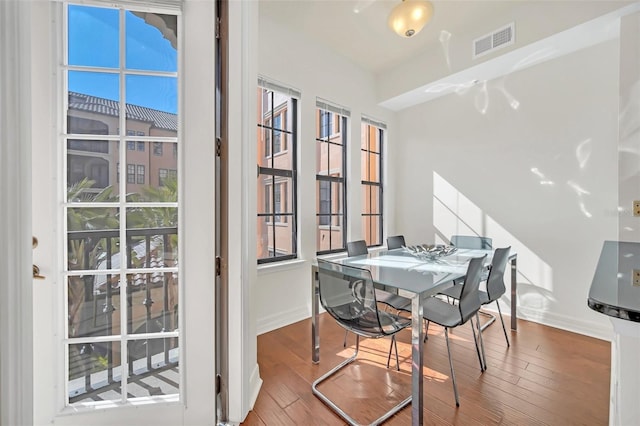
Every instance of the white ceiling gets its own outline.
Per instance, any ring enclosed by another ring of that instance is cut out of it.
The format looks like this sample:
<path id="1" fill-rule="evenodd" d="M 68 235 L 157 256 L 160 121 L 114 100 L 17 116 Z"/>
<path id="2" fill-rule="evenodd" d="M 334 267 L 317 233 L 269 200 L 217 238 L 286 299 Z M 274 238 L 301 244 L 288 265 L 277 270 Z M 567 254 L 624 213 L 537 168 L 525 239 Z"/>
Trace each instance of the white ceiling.
<path id="1" fill-rule="evenodd" d="M 617 27 L 612 27 L 614 21 L 624 14 L 640 10 L 640 1 L 586 0 L 518 0 L 498 1 L 476 0 L 434 0 L 434 17 L 421 32 L 409 39 L 398 36 L 386 25 L 390 10 L 402 0 L 260 0 L 260 14 L 280 25 L 325 45 L 367 70 L 379 76 L 404 64 L 410 64 L 413 59 L 432 49 L 442 49 L 444 44 L 443 35 L 454 37 L 464 34 L 477 38 L 514 21 L 516 26 L 516 50 L 506 49 L 504 54 L 442 78 L 427 81 L 421 86 L 388 99 L 381 99 L 382 105 L 393 110 L 398 110 L 469 86 L 469 82 L 481 82 L 570 52 L 613 37 L 617 35 Z M 529 19 L 529 30 L 539 28 L 538 32 L 547 36 L 518 43 L 518 25 Z M 572 20 L 577 27 L 567 26 L 566 22 Z M 360 8 L 359 14 L 353 11 Z"/>
<path id="2" fill-rule="evenodd" d="M 490 1 L 482 0 L 468 1 L 448 0 L 434 1 L 434 16 L 424 29 L 412 38 L 406 39 L 395 34 L 387 25 L 387 18 L 393 7 L 400 3 L 400 0 L 260 0 L 260 12 L 274 21 L 295 31 L 322 42 L 366 69 L 376 73 L 386 70 L 426 49 L 437 48 L 441 45 L 440 37 L 443 32 L 454 34 L 477 31 L 478 37 L 496 28 L 487 27 L 487 22 L 492 22 L 496 16 L 501 16 L 502 25 L 507 24 L 503 17 L 513 15 L 515 9 L 529 6 L 540 1 L 513 0 L 505 1 Z M 362 8 L 358 14 L 354 12 L 354 8 Z"/>

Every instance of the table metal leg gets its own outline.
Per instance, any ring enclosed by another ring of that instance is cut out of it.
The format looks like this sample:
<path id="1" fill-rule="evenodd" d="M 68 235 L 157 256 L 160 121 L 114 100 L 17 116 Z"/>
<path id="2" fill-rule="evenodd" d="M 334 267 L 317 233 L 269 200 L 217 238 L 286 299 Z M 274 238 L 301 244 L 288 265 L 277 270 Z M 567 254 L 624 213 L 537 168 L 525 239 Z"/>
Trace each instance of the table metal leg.
<path id="1" fill-rule="evenodd" d="M 423 379 L 422 372 L 424 347 L 422 322 L 423 318 L 423 311 L 420 294 L 417 294 L 412 297 L 412 307 L 411 311 L 412 319 L 412 384 L 412 426 L 422 426 L 423 422 Z"/>
<path id="2" fill-rule="evenodd" d="M 311 317 L 312 329 L 312 360 L 315 364 L 319 363 L 320 356 L 319 353 L 320 348 L 319 329 L 319 292 L 318 271 L 317 266 L 313 265 L 312 268 L 312 287 L 311 291 L 312 297 L 312 313 Z"/>
<path id="3" fill-rule="evenodd" d="M 511 329 L 515 331 L 517 330 L 517 258 L 515 257 L 511 259 L 511 322 Z"/>

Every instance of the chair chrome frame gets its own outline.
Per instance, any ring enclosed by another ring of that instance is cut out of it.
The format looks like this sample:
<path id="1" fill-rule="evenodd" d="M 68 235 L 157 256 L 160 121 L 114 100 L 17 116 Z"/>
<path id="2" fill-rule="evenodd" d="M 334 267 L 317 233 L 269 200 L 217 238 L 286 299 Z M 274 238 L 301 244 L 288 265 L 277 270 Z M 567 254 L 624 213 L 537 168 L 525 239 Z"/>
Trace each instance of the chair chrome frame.
<path id="1" fill-rule="evenodd" d="M 410 325 L 410 320 L 394 323 L 391 331 L 385 331 L 380 318 L 382 311 L 378 310 L 370 271 L 363 269 L 318 259 L 318 274 L 320 297 L 321 302 L 328 313 L 334 317 L 338 324 L 347 330 L 356 334 L 356 347 L 353 355 L 324 374 L 312 383 L 312 392 L 330 408 L 350 425 L 358 425 L 360 424 L 327 396 L 318 389 L 319 385 L 356 360 L 359 350 L 359 343 L 360 337 L 379 338 L 387 336 L 392 336 L 392 346 L 395 342 L 395 334 Z M 359 280 L 371 288 L 365 290 L 371 306 L 375 306 L 375 316 L 377 323 L 368 317 L 368 327 L 358 328 L 357 322 L 351 323 L 338 317 L 330 307 L 326 306 L 322 293 L 323 287 L 323 279 L 326 273 L 328 278 L 332 272 L 345 273 L 341 271 L 348 271 L 349 280 Z M 409 396 L 372 422 L 371 425 L 379 425 L 411 403 L 413 397 Z M 386 366 L 390 364 L 391 348 Z M 392 316 L 387 313 L 383 313 L 388 318 Z M 397 355 L 397 345 L 396 348 L 396 362 L 398 362 Z"/>
<path id="2" fill-rule="evenodd" d="M 322 383 L 338 372 L 342 369 L 356 360 L 359 349 L 359 341 L 360 335 L 356 334 L 356 348 L 354 354 L 349 358 L 330 370 L 319 378 L 314 381 L 312 385 L 312 392 L 350 425 L 354 426 L 361 425 L 355 419 L 348 414 L 318 389 L 317 387 Z M 372 425 L 379 425 L 390 418 L 411 403 L 413 397 L 409 396 L 403 400 L 377 419 L 370 423 Z"/>

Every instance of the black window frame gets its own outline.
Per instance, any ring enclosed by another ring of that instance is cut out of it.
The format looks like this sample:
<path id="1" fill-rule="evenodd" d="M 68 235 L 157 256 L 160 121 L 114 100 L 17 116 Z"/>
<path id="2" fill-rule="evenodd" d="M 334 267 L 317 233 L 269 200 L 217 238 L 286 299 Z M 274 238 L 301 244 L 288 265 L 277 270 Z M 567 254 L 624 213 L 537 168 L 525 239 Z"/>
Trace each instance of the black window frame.
<path id="1" fill-rule="evenodd" d="M 373 181 L 361 180 L 361 184 L 364 188 L 369 187 L 369 189 L 376 187 L 379 191 L 378 204 L 378 213 L 360 213 L 364 220 L 365 217 L 379 217 L 378 224 L 378 233 L 380 240 L 377 244 L 370 244 L 367 242 L 368 247 L 377 247 L 383 245 L 384 237 L 383 232 L 384 208 L 383 185 L 384 181 L 383 158 L 384 129 L 381 128 L 372 124 L 363 122 L 362 125 L 366 126 L 367 131 L 366 132 L 368 139 L 370 134 L 369 127 L 376 129 L 379 142 L 378 149 L 380 151 L 372 151 L 369 149 L 370 145 L 369 140 L 367 140 L 367 149 L 363 149 L 361 143 L 361 156 L 366 154 L 366 160 L 367 164 L 371 157 L 370 153 L 378 155 L 378 164 L 379 182 Z M 363 206 L 364 208 L 364 200 L 362 200 Z"/>
<path id="2" fill-rule="evenodd" d="M 341 157 L 342 161 L 341 176 L 316 173 L 317 190 L 316 197 L 318 201 L 318 211 L 320 208 L 320 182 L 325 182 L 329 187 L 329 209 L 331 210 L 332 203 L 334 195 L 333 184 L 340 184 L 341 190 L 342 213 L 335 213 L 323 214 L 319 211 L 316 212 L 316 230 L 321 226 L 329 229 L 329 250 L 316 250 L 316 254 L 320 255 L 343 252 L 346 250 L 347 240 L 347 219 L 348 215 L 347 196 L 347 130 L 347 116 L 331 112 L 317 106 L 318 118 L 318 126 L 316 140 L 316 146 L 319 142 L 328 144 L 327 152 L 330 153 L 330 147 L 333 145 L 340 146 L 342 150 Z M 331 140 L 334 135 L 331 131 L 333 124 L 334 114 L 338 116 L 338 125 L 341 130 L 340 135 L 341 144 L 339 144 Z M 333 227 L 342 229 L 342 241 L 339 247 L 333 245 L 332 232 Z M 331 170 L 330 165 L 331 154 L 327 154 L 327 170 Z M 328 225 L 321 225 L 322 217 L 328 217 Z M 334 221 L 337 217 L 337 222 L 341 225 L 334 225 Z M 323 124 L 323 117 L 327 122 Z M 318 247 L 318 241 L 315 246 Z"/>
<path id="3" fill-rule="evenodd" d="M 265 201 L 272 208 L 264 213 L 257 213 L 258 219 L 263 218 L 275 243 L 276 240 L 276 228 L 285 223 L 291 227 L 291 240 L 292 253 L 279 255 L 276 247 L 268 247 L 268 257 L 257 258 L 257 263 L 262 264 L 294 259 L 298 258 L 297 231 L 297 149 L 298 129 L 297 125 L 298 101 L 295 97 L 289 96 L 290 111 L 289 111 L 291 130 L 284 128 L 276 129 L 273 124 L 275 116 L 284 114 L 274 106 L 274 90 L 258 87 L 263 92 L 261 97 L 263 105 L 269 105 L 269 112 L 263 112 L 264 116 L 257 125 L 261 132 L 265 132 L 265 156 L 271 164 L 271 168 L 258 164 L 258 177 L 262 176 L 269 180 L 264 189 L 269 189 L 270 194 L 264 193 Z M 280 135 L 282 144 L 282 135 L 288 136 L 289 142 L 286 148 L 291 150 L 292 166 L 291 170 L 274 168 L 274 158 L 279 152 L 274 151 L 274 142 L 276 133 Z M 290 210 L 284 212 L 275 212 L 275 186 L 282 183 L 282 178 L 291 179 L 291 206 L 284 206 Z M 281 123 L 286 122 L 284 115 L 281 119 Z"/>

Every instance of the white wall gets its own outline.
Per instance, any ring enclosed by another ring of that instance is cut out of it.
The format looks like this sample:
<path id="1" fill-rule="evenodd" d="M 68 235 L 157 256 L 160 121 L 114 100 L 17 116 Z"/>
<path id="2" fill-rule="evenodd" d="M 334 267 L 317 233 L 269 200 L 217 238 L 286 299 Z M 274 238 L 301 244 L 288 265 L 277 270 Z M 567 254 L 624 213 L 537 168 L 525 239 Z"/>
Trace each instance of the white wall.
<path id="1" fill-rule="evenodd" d="M 599 1 L 595 0 L 577 3 L 572 0 L 555 0 L 544 2 L 531 2 L 497 1 L 485 2 L 488 9 L 499 11 L 503 13 L 490 13 L 465 21 L 464 32 L 449 32 L 445 27 L 439 37 L 448 36 L 431 42 L 430 48 L 415 56 L 401 65 L 377 75 L 377 100 L 383 101 L 481 63 L 490 61 L 496 57 L 609 13 L 614 14 L 620 9 L 638 2 L 635 1 Z M 515 23 L 515 44 L 474 59 L 472 55 L 473 41 L 511 23 Z M 464 2 L 461 2 L 460 8 L 464 9 Z"/>
<path id="2" fill-rule="evenodd" d="M 619 241 L 640 241 L 640 218 L 632 216 L 632 201 L 640 199 L 640 13 L 635 13 L 621 18 L 620 55 L 620 95 L 619 106 L 620 110 L 619 131 L 619 200 L 620 210 Z"/>
<path id="3" fill-rule="evenodd" d="M 299 261 L 267 265 L 258 267 L 258 279 L 252 295 L 258 334 L 310 317 L 311 262 L 315 257 L 316 246 L 315 235 L 316 218 L 315 203 L 316 192 L 315 183 L 315 134 L 316 96 L 351 109 L 351 113 L 348 158 L 348 206 L 350 219 L 348 225 L 348 239 L 357 239 L 361 238 L 360 213 L 360 116 L 364 114 L 387 123 L 390 135 L 393 131 L 393 114 L 375 105 L 373 76 L 327 48 L 307 39 L 302 35 L 280 27 L 267 17 L 261 16 L 259 28 L 258 73 L 267 78 L 302 91 L 302 96 L 299 105 L 298 178 L 298 213 Z M 393 196 L 385 194 L 385 203 L 393 205 Z M 393 210 L 386 215 L 385 220 L 392 222 Z M 388 185 L 393 186 L 393 182 L 387 181 Z M 252 155 L 255 159 L 255 147 Z"/>
<path id="4" fill-rule="evenodd" d="M 521 316 L 554 326 L 601 337 L 610 337 L 610 325 L 605 317 L 590 310 L 585 303 L 603 240 L 617 240 L 618 120 L 619 42 L 615 39 L 476 86 L 461 94 L 452 94 L 398 113 L 397 127 L 403 148 L 391 166 L 397 174 L 397 231 L 425 242 L 447 238 L 454 233 L 474 233 L 494 237 L 494 246 L 511 246 L 518 254 L 519 311 Z"/>

